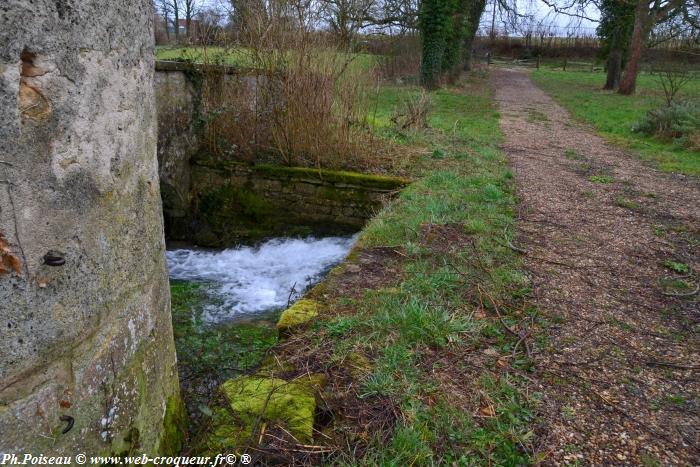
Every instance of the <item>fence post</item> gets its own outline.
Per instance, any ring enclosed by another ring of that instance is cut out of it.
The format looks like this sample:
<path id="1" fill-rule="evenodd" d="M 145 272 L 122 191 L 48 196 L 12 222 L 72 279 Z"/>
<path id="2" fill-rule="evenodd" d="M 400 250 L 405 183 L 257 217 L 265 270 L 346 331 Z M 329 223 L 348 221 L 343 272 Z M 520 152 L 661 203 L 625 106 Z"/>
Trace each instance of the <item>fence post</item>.
<path id="1" fill-rule="evenodd" d="M 567 71 L 566 70 L 568 59 L 565 58 L 563 66 L 563 71 Z"/>
<path id="2" fill-rule="evenodd" d="M 536 69 L 540 70 L 540 55 L 537 55 L 536 60 Z"/>

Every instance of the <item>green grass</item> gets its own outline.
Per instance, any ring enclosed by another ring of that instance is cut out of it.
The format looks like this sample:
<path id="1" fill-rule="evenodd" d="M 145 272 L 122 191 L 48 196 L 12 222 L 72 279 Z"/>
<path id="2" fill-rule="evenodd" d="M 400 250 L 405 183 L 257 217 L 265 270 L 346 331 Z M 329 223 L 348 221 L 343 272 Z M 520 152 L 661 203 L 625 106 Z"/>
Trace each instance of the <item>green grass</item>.
<path id="1" fill-rule="evenodd" d="M 343 316 L 319 324 L 317 329 L 325 331 L 319 339 L 333 339 L 340 360 L 358 351 L 373 357 L 373 370 L 360 383 L 360 398 L 389 397 L 400 408 L 401 416 L 387 444 L 376 437 L 362 459 L 341 459 L 341 463 L 368 465 L 520 465 L 529 463 L 530 453 L 522 447 L 530 445 L 536 398 L 524 391 L 524 379 L 512 372 L 480 372 L 480 377 L 461 375 L 460 395 L 472 399 L 470 409 L 455 402 L 455 398 L 433 376 L 439 365 L 424 362 L 428 351 L 452 353 L 465 349 L 495 348 L 509 356 L 515 343 L 496 320 L 472 318 L 472 312 L 479 307 L 477 285 L 497 300 L 509 326 L 519 322 L 510 316 L 510 303 L 521 303 L 530 287 L 517 256 L 506 245 L 504 232 L 513 227 L 515 207 L 512 177 L 505 154 L 498 149 L 501 136 L 490 89 L 481 80 L 464 89 L 444 89 L 431 93 L 435 108 L 429 119 L 430 129 L 418 132 L 402 132 L 392 127 L 390 120 L 395 108 L 409 96 L 422 91 L 412 87 L 384 87 L 377 96 L 377 105 L 370 118 L 378 133 L 400 144 L 428 148 L 412 167 L 417 181 L 402 192 L 399 198 L 370 222 L 359 240 L 363 247 L 394 247 L 405 253 L 402 281 L 394 287 L 366 292 L 364 299 L 353 303 L 357 311 L 352 317 Z M 447 254 L 434 252 L 422 241 L 420 232 L 429 224 L 457 224 L 468 243 Z M 491 400 L 496 413 L 491 417 L 474 417 L 480 406 L 478 393 Z M 531 364 L 520 355 L 513 364 L 526 372 Z"/>
<path id="2" fill-rule="evenodd" d="M 600 184 L 609 184 L 614 182 L 614 178 L 608 175 L 592 175 L 588 177 L 589 181 Z"/>
<path id="3" fill-rule="evenodd" d="M 206 47 L 199 47 L 189 46 L 185 47 L 175 46 L 161 46 L 156 48 L 156 60 L 185 61 L 200 63 L 206 61 L 212 63 L 217 63 L 231 65 L 249 66 L 251 64 L 249 52 L 245 49 L 240 48 Z"/>
<path id="4" fill-rule="evenodd" d="M 687 150 L 671 141 L 663 141 L 656 138 L 631 131 L 632 127 L 650 110 L 665 104 L 662 91 L 657 78 L 648 74 L 643 74 L 639 77 L 637 94 L 633 96 L 624 96 L 601 89 L 605 81 L 603 72 L 568 72 L 545 70 L 539 70 L 532 73 L 533 81 L 579 119 L 593 125 L 601 134 L 614 143 L 633 150 L 643 158 L 655 162 L 661 170 L 682 173 L 690 175 L 700 175 L 700 152 Z M 689 83 L 683 90 L 685 96 L 700 96 L 700 78 Z"/>
<path id="5" fill-rule="evenodd" d="M 227 48 L 216 46 L 201 47 L 195 46 L 161 46 L 156 48 L 155 56 L 157 60 L 180 61 L 185 61 L 195 63 L 202 63 L 206 62 L 212 64 L 232 65 L 244 67 L 254 67 L 256 62 L 253 54 L 253 50 L 244 48 Z M 340 53 L 338 58 L 347 59 L 351 59 L 349 67 L 349 71 L 358 70 L 367 70 L 376 64 L 376 56 L 364 53 Z M 319 51 L 319 57 L 329 52 Z"/>

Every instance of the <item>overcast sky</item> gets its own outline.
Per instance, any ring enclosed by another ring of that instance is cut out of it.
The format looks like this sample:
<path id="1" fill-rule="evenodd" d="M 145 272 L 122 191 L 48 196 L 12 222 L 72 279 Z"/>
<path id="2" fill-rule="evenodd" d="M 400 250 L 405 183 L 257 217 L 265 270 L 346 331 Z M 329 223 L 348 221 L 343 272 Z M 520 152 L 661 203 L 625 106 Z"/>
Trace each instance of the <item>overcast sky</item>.
<path id="1" fill-rule="evenodd" d="M 541 23 L 558 27 L 563 34 L 568 30 L 572 30 L 591 35 L 595 34 L 596 22 L 578 18 L 574 18 L 561 14 L 557 14 L 540 0 L 517 0 L 519 14 L 532 15 L 535 23 L 541 22 Z M 482 28 L 486 29 L 490 29 L 494 0 L 488 0 L 488 4 L 485 12 L 482 18 Z M 201 5 L 215 6 L 229 5 L 229 0 L 201 0 Z M 596 19 L 599 16 L 596 8 L 590 8 L 585 13 L 588 17 Z M 499 18 L 497 17 L 497 27 L 501 30 L 501 25 L 499 25 Z"/>
<path id="2" fill-rule="evenodd" d="M 595 34 L 595 30 L 597 26 L 597 22 L 581 18 L 568 16 L 564 14 L 558 14 L 540 0 L 517 0 L 518 8 L 518 13 L 522 15 L 531 15 L 535 24 L 540 23 L 555 26 L 565 32 L 565 30 L 571 30 L 578 31 L 589 34 Z M 482 18 L 482 28 L 489 29 L 491 24 L 493 8 L 493 0 L 489 0 L 487 8 Z M 582 14 L 594 20 L 598 18 L 598 12 L 596 8 L 590 7 Z M 497 15 L 496 21 L 498 26 L 499 18 Z"/>

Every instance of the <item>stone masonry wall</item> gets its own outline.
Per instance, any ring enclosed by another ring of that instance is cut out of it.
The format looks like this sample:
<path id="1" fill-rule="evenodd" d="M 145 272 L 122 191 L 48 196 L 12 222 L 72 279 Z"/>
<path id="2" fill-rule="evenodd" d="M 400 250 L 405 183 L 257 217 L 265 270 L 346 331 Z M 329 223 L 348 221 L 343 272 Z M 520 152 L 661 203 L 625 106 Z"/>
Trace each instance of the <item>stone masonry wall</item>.
<path id="1" fill-rule="evenodd" d="M 254 111 L 256 90 L 261 80 L 266 79 L 248 70 L 223 66 L 208 67 L 184 62 L 157 61 L 155 65 L 155 89 L 158 118 L 158 150 L 159 172 L 164 211 L 166 218 L 183 216 L 189 207 L 190 202 L 188 190 L 190 173 L 190 160 L 200 152 L 205 151 L 210 143 L 204 122 L 221 111 L 220 94 L 237 95 L 240 102 L 250 102 L 249 111 Z M 213 96 L 207 101 L 207 92 Z"/>
<path id="2" fill-rule="evenodd" d="M 225 246 L 243 241 L 283 235 L 328 234 L 341 234 L 357 231 L 382 208 L 384 202 L 409 182 L 398 178 L 325 170 L 240 163 L 236 162 L 197 158 L 193 161 L 190 178 L 190 196 L 192 204 L 186 215 L 180 218 L 170 218 L 171 238 L 192 241 L 205 246 Z"/>
<path id="3" fill-rule="evenodd" d="M 65 454 L 176 451 L 182 413 L 170 316 L 169 297 L 156 152 L 156 118 L 153 85 L 152 1 L 146 0 L 103 1 L 99 0 L 3 0 L 0 4 L 0 453 Z"/>
<path id="4" fill-rule="evenodd" d="M 250 102 L 248 111 L 264 115 L 261 102 L 256 102 L 256 91 L 266 79 L 248 70 L 231 67 L 209 68 L 189 63 L 158 61 L 156 65 L 155 89 L 158 114 L 158 148 L 159 170 L 167 237 L 172 240 L 183 240 L 205 246 L 227 246 L 243 241 L 253 241 L 272 236 L 318 233 L 322 234 L 345 233 L 358 230 L 382 205 L 386 197 L 405 185 L 406 181 L 395 178 L 297 168 L 261 166 L 232 161 L 226 151 L 236 151 L 235 146 L 220 148 L 224 154 L 218 157 L 202 156 L 210 152 L 202 122 L 209 112 L 203 90 L 222 85 L 227 95 L 236 94 L 238 102 Z"/>

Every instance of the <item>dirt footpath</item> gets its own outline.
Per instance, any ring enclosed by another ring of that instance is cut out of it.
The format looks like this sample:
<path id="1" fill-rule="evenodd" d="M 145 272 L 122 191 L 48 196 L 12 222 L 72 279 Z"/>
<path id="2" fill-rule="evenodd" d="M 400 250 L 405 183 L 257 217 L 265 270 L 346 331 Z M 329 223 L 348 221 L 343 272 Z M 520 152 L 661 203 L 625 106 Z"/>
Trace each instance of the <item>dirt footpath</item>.
<path id="1" fill-rule="evenodd" d="M 700 267 L 700 180 L 658 171 L 634 156 L 609 145 L 589 128 L 572 120 L 568 113 L 532 83 L 525 72 L 501 69 L 492 74 L 505 138 L 504 148 L 511 160 L 520 198 L 519 233 L 513 247 L 522 249 L 534 287 L 535 302 L 549 323 L 537 348 L 535 381 L 544 395 L 538 432 L 545 464 L 619 465 L 700 465 L 700 318 L 698 286 Z"/>

